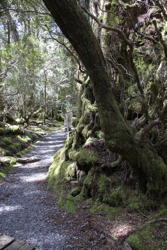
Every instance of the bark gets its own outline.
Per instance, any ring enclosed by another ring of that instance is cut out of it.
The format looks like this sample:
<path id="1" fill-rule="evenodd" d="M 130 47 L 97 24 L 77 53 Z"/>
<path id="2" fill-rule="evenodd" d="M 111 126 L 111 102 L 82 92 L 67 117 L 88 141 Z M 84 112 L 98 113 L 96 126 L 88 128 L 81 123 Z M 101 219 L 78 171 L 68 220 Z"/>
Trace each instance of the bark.
<path id="1" fill-rule="evenodd" d="M 157 153 L 148 142 L 140 142 L 135 136 L 134 130 L 128 126 L 119 109 L 111 89 L 111 80 L 107 72 L 107 66 L 102 51 L 85 15 L 77 2 L 78 1 L 64 0 L 44 0 L 45 5 L 50 11 L 56 22 L 64 34 L 69 40 L 77 52 L 87 71 L 93 84 L 93 89 L 98 108 L 101 124 L 105 137 L 109 149 L 122 155 L 124 159 L 128 160 L 139 178 L 139 181 L 143 191 L 149 190 L 150 194 L 156 194 L 157 198 L 163 195 L 167 192 L 167 167 L 162 159 L 158 155 Z"/>

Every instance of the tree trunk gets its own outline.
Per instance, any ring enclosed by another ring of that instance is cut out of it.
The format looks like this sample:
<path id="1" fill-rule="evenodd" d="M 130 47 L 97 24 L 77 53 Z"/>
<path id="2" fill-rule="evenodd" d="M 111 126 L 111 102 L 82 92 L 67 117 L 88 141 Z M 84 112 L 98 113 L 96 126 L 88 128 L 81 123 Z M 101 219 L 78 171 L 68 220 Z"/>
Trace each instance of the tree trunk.
<path id="1" fill-rule="evenodd" d="M 147 142 L 141 142 L 136 139 L 135 132 L 132 128 L 131 129 L 124 119 L 119 109 L 111 88 L 111 80 L 107 72 L 107 66 L 100 46 L 91 28 L 87 19 L 77 1 L 65 0 L 44 0 L 45 5 L 47 6 L 56 22 L 59 26 L 64 34 L 69 40 L 77 52 L 87 71 L 93 84 L 93 89 L 98 108 L 102 128 L 105 135 L 105 139 L 109 149 L 122 155 L 131 165 L 138 176 L 143 190 L 147 190 L 158 198 L 167 193 L 167 166 L 152 146 Z"/>

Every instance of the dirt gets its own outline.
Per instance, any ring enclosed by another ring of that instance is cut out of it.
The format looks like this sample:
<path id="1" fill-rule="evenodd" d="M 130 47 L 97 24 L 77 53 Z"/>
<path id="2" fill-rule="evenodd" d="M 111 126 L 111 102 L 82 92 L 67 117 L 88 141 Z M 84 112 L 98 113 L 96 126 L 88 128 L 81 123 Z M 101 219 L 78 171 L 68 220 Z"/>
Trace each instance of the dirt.
<path id="1" fill-rule="evenodd" d="M 110 218 L 104 213 L 91 214 L 90 209 L 90 205 L 85 204 L 81 204 L 75 213 L 66 212 L 57 206 L 55 200 L 55 195 L 48 189 L 47 180 L 47 172 L 56 151 L 64 145 L 65 133 L 56 133 L 44 137 L 41 141 L 37 142 L 35 148 L 25 157 L 39 157 L 41 161 L 25 164 L 15 168 L 13 172 L 6 177 L 4 181 L 0 183 L 0 232 L 28 242 L 41 250 L 72 249 L 100 249 L 114 249 L 112 250 L 124 249 L 123 242 L 128 235 L 139 227 L 149 219 L 150 213 L 146 214 L 134 213 L 124 209 L 122 213 L 116 216 Z"/>

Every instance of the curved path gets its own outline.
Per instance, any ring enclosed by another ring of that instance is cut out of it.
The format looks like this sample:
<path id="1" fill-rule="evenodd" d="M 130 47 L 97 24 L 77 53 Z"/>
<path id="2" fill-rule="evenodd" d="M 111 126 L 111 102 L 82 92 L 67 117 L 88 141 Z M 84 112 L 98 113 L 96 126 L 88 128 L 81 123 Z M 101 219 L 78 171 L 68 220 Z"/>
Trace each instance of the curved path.
<path id="1" fill-rule="evenodd" d="M 48 193 L 46 180 L 48 168 L 52 161 L 56 151 L 63 146 L 65 138 L 65 133 L 58 133 L 45 136 L 42 140 L 36 143 L 34 149 L 26 156 L 36 156 L 41 158 L 41 160 L 34 163 L 30 163 L 14 168 L 11 174 L 6 177 L 4 181 L 0 183 L 0 233 L 6 234 L 18 239 L 25 240 L 41 250 L 70 249 L 74 249 L 72 247 L 65 244 L 68 237 L 61 232 L 61 225 L 57 225 L 51 221 L 52 216 L 61 216 L 59 209 L 56 206 L 52 195 L 49 191 Z"/>

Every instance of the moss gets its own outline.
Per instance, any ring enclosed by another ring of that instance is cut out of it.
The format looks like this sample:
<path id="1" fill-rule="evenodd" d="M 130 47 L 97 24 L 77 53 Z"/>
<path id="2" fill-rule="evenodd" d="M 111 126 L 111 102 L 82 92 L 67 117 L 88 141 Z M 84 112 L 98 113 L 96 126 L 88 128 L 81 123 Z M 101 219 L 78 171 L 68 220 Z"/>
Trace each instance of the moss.
<path id="1" fill-rule="evenodd" d="M 96 137 L 99 139 L 104 139 L 104 133 L 101 131 L 97 131 L 96 133 Z"/>
<path id="2" fill-rule="evenodd" d="M 31 138 L 28 136 L 24 136 L 18 135 L 17 138 L 20 142 L 27 143 L 31 142 Z"/>
<path id="3" fill-rule="evenodd" d="M 77 206 L 75 200 L 73 199 L 73 195 L 72 197 L 70 194 L 65 197 L 61 197 L 61 198 L 60 200 L 59 198 L 58 205 L 64 209 L 69 212 L 75 212 L 77 208 Z"/>
<path id="4" fill-rule="evenodd" d="M 79 153 L 75 150 L 73 150 L 69 151 L 69 155 L 68 153 L 70 159 L 76 161 L 77 153 Z"/>
<path id="5" fill-rule="evenodd" d="M 62 185 L 64 185 L 65 182 L 68 182 L 66 181 L 65 180 L 65 173 L 67 168 L 70 163 L 66 162 L 62 162 L 64 161 L 56 163 L 54 162 L 51 166 L 52 170 L 49 170 L 49 174 L 48 179 L 49 187 L 54 188 L 55 191 L 57 191 L 61 189 Z"/>
<path id="6" fill-rule="evenodd" d="M 74 196 L 70 193 L 71 194 L 63 195 L 62 195 L 58 202 L 58 205 L 62 208 L 69 212 L 75 212 L 80 206 L 83 201 L 84 203 L 84 199 L 83 196 L 79 194 L 79 195 Z"/>
<path id="7" fill-rule="evenodd" d="M 6 133 L 6 129 L 4 128 L 0 128 L 0 136 L 7 134 Z"/>
<path id="8" fill-rule="evenodd" d="M 167 228 L 166 224 L 162 223 L 156 223 L 158 224 L 153 224 L 145 227 L 140 231 L 133 234 L 128 237 L 127 241 L 129 244 L 133 249 L 142 250 L 146 250 L 148 249 L 153 250 L 158 249 L 165 250 L 166 248 L 166 232 Z"/>
<path id="9" fill-rule="evenodd" d="M 7 146 L 11 144 L 12 144 L 12 139 L 9 137 L 6 137 L 2 138 L 2 142 L 1 140 L 2 145 Z"/>
<path id="10" fill-rule="evenodd" d="M 0 150 L 0 154 L 3 155 L 7 155 L 11 156 L 18 155 L 16 156 L 22 155 L 22 150 L 28 147 L 28 143 L 29 145 L 31 141 L 32 142 L 38 139 L 39 139 L 39 135 L 38 135 L 33 132 L 31 133 L 26 131 L 24 132 L 17 126 L 9 126 L 6 128 L 4 129 L 8 130 L 8 133 L 10 130 L 9 136 L 1 136 L 0 141 L 0 146 L 1 146 Z M 18 132 L 15 134 L 16 130 Z M 14 130 L 11 130 L 12 129 Z M 18 134 L 19 133 L 21 134 Z"/>
<path id="11" fill-rule="evenodd" d="M 127 196 L 125 190 L 124 191 L 122 187 L 119 187 L 113 191 L 107 201 L 107 203 L 111 205 L 112 206 L 116 207 L 124 205 L 124 203 L 126 199 Z"/>
<path id="12" fill-rule="evenodd" d="M 77 187 L 71 190 L 71 193 L 70 191 L 69 182 L 73 177 L 76 173 L 76 163 L 71 163 L 70 161 L 66 161 L 64 156 L 65 152 L 65 147 L 57 152 L 54 158 L 54 160 L 50 168 L 49 167 L 49 172 L 48 179 L 49 187 L 53 189 L 56 194 L 57 192 L 58 198 L 58 205 L 69 212 L 75 212 L 79 204 L 80 197 L 76 197 L 80 192 L 81 187 Z"/>
<path id="13" fill-rule="evenodd" d="M 113 217 L 119 215 L 122 211 L 122 209 L 120 208 L 116 208 L 109 206 L 109 205 L 98 202 L 94 202 L 93 200 L 92 204 L 92 208 L 91 206 L 90 211 L 93 213 L 104 213 L 109 217 Z"/>
<path id="14" fill-rule="evenodd" d="M 82 190 L 81 191 L 81 195 L 86 198 L 91 197 L 91 186 L 93 182 L 93 175 L 91 171 L 89 171 L 87 176 L 85 178 L 83 182 Z"/>
<path id="15" fill-rule="evenodd" d="M 108 177 L 104 174 L 100 174 L 98 178 L 97 176 L 98 181 L 97 184 L 97 191 L 96 195 L 99 201 L 106 202 L 108 201 L 111 188 L 110 183 L 111 185 L 111 182 L 109 178 L 110 177 Z"/>
<path id="16" fill-rule="evenodd" d="M 88 164 L 92 165 L 94 164 L 99 160 L 97 154 L 94 152 L 87 149 L 81 149 L 80 151 L 73 155 L 74 159 L 75 160 L 81 165 L 88 165 Z"/>
<path id="17" fill-rule="evenodd" d="M 9 146 L 9 150 L 11 155 L 16 154 L 17 154 L 17 152 L 22 150 L 23 148 L 21 144 L 19 143 L 14 143 L 10 145 Z"/>
<path id="18" fill-rule="evenodd" d="M 0 164 L 3 164 L 1 165 L 6 164 L 11 164 L 12 165 L 16 163 L 16 158 L 8 156 L 3 156 L 5 157 L 1 157 L 1 161 Z"/>
<path id="19" fill-rule="evenodd" d="M 4 156 L 5 154 L 5 150 L 2 148 L 0 148 L 0 155 Z"/>
<path id="20" fill-rule="evenodd" d="M 125 201 L 125 203 L 130 210 L 135 211 L 150 210 L 155 209 L 156 205 L 154 201 L 149 199 L 145 196 L 141 194 L 135 195 L 137 194 L 131 194 L 133 195 L 129 195 L 129 196 Z"/>
<path id="21" fill-rule="evenodd" d="M 95 104 L 91 104 L 90 100 L 88 100 L 88 99 L 84 97 L 84 94 L 82 97 L 82 105 L 84 110 L 82 111 L 87 112 L 97 112 L 97 105 Z"/>
<path id="22" fill-rule="evenodd" d="M 27 146 L 25 149 L 21 150 L 23 151 L 17 152 L 16 156 L 17 154 L 17 157 L 21 157 L 28 153 L 29 151 L 33 149 L 34 146 L 33 145 L 29 145 L 31 146 Z"/>
<path id="23" fill-rule="evenodd" d="M 85 142 L 83 146 L 83 148 L 88 147 L 90 147 L 92 144 L 97 142 L 97 138 L 92 137 L 88 137 Z"/>
<path id="24" fill-rule="evenodd" d="M 71 195 L 71 196 L 75 197 L 80 194 L 81 190 L 81 187 L 76 187 L 72 189 L 70 193 Z"/>
<path id="25" fill-rule="evenodd" d="M 90 128 L 89 124 L 87 125 L 83 128 L 82 133 L 85 138 L 87 138 L 89 130 L 89 126 Z"/>
<path id="26" fill-rule="evenodd" d="M 68 180 L 73 180 L 76 176 L 76 172 L 77 166 L 75 162 L 74 162 L 70 164 L 69 164 L 65 172 L 65 178 Z"/>
<path id="27" fill-rule="evenodd" d="M 167 207 L 165 207 L 163 208 L 156 213 L 155 217 L 167 217 Z"/>

